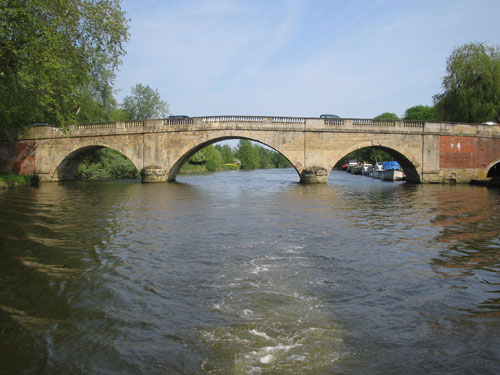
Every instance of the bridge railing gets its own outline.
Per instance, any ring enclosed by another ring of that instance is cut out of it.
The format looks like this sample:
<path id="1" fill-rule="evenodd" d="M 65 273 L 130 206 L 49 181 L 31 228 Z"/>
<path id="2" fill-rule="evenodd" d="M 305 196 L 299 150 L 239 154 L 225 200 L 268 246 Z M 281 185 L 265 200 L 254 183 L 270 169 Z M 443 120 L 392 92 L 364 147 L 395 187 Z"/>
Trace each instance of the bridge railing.
<path id="1" fill-rule="evenodd" d="M 367 127 L 395 127 L 397 123 L 393 120 L 385 120 L 365 119 L 353 119 L 353 124 L 354 126 Z"/>
<path id="2" fill-rule="evenodd" d="M 95 123 L 81 124 L 75 125 L 76 129 L 80 130 L 95 129 L 109 129 L 116 128 L 116 122 L 105 122 L 101 123 Z"/>
<path id="3" fill-rule="evenodd" d="M 202 123 L 214 123 L 235 122 L 264 122 L 265 117 L 255 116 L 234 116 L 228 115 L 230 116 L 212 116 L 202 117 Z"/>
<path id="4" fill-rule="evenodd" d="M 425 121 L 416 121 L 418 120 L 410 121 L 404 120 L 404 127 L 409 128 L 423 128 L 425 123 Z"/>
<path id="5" fill-rule="evenodd" d="M 144 125 L 144 121 L 127 121 L 124 123 L 126 128 L 136 128 L 143 127 Z"/>
<path id="6" fill-rule="evenodd" d="M 398 127 L 409 128 L 423 128 L 425 122 L 416 120 L 411 121 L 407 120 L 386 120 L 364 119 L 350 119 L 334 118 L 324 119 L 325 125 L 346 126 L 369 128 L 369 127 L 382 128 L 394 128 Z"/>
<path id="7" fill-rule="evenodd" d="M 273 123 L 290 124 L 305 124 L 306 120 L 305 118 L 291 117 L 273 117 L 272 120 Z"/>
<path id="8" fill-rule="evenodd" d="M 189 117 L 184 117 L 186 118 L 169 118 L 163 119 L 163 125 L 178 125 L 193 124 L 194 122 L 193 118 Z"/>
<path id="9" fill-rule="evenodd" d="M 225 115 L 223 116 L 187 117 L 173 118 L 169 118 L 158 120 L 150 120 L 144 121 L 140 120 L 120 122 L 107 122 L 70 125 L 68 130 L 85 131 L 94 131 L 100 133 L 108 131 L 113 133 L 117 131 L 141 131 L 145 128 L 150 128 L 154 125 L 158 130 L 163 126 L 199 125 L 221 123 L 242 123 L 288 125 L 292 126 L 297 125 L 309 126 L 313 128 L 319 126 L 359 129 L 406 129 L 410 131 L 421 129 L 423 130 L 425 125 L 425 121 L 409 120 L 386 120 L 364 119 L 328 118 L 311 118 L 279 116 L 247 116 Z"/>
<path id="10" fill-rule="evenodd" d="M 338 118 L 325 118 L 324 121 L 325 125 L 344 125 L 344 119 Z"/>

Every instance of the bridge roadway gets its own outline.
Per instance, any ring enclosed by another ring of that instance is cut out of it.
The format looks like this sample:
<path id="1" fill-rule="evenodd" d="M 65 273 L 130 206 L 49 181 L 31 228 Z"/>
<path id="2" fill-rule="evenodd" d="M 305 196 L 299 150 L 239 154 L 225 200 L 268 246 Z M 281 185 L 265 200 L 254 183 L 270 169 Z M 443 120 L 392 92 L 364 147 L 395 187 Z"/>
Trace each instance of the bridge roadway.
<path id="1" fill-rule="evenodd" d="M 363 119 L 333 119 L 282 117 L 240 116 L 211 116 L 203 117 L 72 125 L 66 130 L 49 126 L 39 126 L 28 128 L 22 137 L 12 142 L 0 142 L 0 168 L 24 174 L 38 174 L 42 181 L 56 181 L 73 179 L 77 167 L 86 155 L 102 147 L 109 147 L 127 156 L 140 172 L 144 182 L 173 181 L 184 163 L 195 153 L 207 145 L 223 140 L 236 139 L 247 139 L 259 142 L 270 147 L 284 155 L 292 163 L 303 183 L 324 183 L 334 165 L 352 151 L 366 147 L 375 147 L 386 151 L 401 164 L 409 182 L 443 183 L 452 182 L 466 183 L 473 179 L 486 177 L 489 170 L 500 161 L 500 125 L 492 125 L 448 123 L 433 123 L 417 121 L 394 121 Z"/>

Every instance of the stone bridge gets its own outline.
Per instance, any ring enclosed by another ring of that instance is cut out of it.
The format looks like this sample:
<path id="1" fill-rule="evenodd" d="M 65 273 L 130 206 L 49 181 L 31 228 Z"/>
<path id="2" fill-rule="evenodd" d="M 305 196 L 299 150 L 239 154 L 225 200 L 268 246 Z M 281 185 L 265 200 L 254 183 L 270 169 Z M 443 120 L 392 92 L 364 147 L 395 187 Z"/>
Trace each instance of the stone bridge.
<path id="1" fill-rule="evenodd" d="M 445 183 L 450 182 L 469 182 L 473 179 L 486 177 L 490 169 L 500 161 L 500 125 L 490 125 L 450 123 L 435 123 L 401 120 L 397 121 L 358 119 L 239 116 L 213 116 L 205 117 L 71 125 L 65 130 L 47 125 L 28 128 L 22 137 L 12 142 L 0 142 L 0 169 L 13 171 L 22 174 L 37 174 L 42 181 L 57 181 L 73 179 L 77 167 L 84 157 L 102 147 L 107 147 L 120 152 L 128 158 L 141 173 L 144 182 L 161 181 L 174 181 L 182 165 L 195 153 L 206 146 L 219 141 L 234 139 L 248 139 L 268 146 L 284 155 L 292 164 L 304 183 L 325 182 L 333 166 L 351 152 L 364 147 L 376 147 L 387 152 L 401 164 L 409 182 Z"/>

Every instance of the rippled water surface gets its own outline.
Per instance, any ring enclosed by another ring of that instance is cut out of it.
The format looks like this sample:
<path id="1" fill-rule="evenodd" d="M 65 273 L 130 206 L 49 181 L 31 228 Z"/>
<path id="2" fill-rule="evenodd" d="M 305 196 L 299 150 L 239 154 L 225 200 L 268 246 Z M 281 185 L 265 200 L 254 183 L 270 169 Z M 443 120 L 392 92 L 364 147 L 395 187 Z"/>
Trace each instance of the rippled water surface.
<path id="1" fill-rule="evenodd" d="M 0 192 L 0 373 L 73 374 L 332 374 L 416 373 L 500 374 L 500 190 L 468 186 L 415 185 L 385 182 L 333 171 L 327 185 L 301 186 L 294 170 L 262 170 L 249 172 L 234 171 L 204 176 L 180 176 L 177 183 L 143 184 L 132 181 L 47 183 L 38 188 L 21 188 Z"/>

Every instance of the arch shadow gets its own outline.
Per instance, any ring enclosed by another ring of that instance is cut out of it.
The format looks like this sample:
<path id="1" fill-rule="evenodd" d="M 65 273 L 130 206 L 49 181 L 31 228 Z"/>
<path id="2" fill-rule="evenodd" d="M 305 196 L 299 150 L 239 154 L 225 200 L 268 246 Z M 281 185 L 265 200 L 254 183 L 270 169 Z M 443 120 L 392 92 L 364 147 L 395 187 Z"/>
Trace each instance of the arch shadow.
<path id="1" fill-rule="evenodd" d="M 486 177 L 496 178 L 500 178 L 500 159 L 497 159 L 489 164 L 486 169 Z"/>

